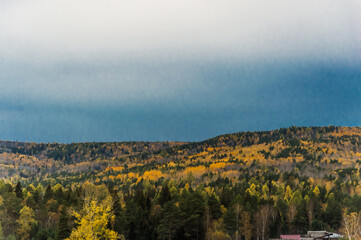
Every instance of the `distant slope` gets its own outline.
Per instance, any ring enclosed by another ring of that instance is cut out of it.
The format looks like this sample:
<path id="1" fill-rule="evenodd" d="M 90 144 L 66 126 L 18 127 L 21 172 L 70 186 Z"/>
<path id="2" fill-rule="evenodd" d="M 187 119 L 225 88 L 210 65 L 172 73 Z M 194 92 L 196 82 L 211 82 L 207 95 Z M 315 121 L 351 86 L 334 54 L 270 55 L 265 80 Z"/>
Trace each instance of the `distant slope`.
<path id="1" fill-rule="evenodd" d="M 165 178 L 177 179 L 186 178 L 193 178 L 195 182 L 206 182 L 213 181 L 218 175 L 235 182 L 244 171 L 255 171 L 264 167 L 272 167 L 275 172 L 286 172 L 316 179 L 331 179 L 336 175 L 352 173 L 352 169 L 360 167 L 361 159 L 361 127 L 338 127 L 330 126 L 328 127 L 293 127 L 270 131 L 254 132 L 245 132 L 222 135 L 205 141 L 189 143 L 177 142 L 123 142 L 101 143 L 43 144 L 16 142 L 0 141 L 0 177 L 11 181 L 36 182 L 58 181 L 64 183 L 79 182 L 90 180 L 96 182 L 139 181 L 143 179 L 154 181 Z"/>

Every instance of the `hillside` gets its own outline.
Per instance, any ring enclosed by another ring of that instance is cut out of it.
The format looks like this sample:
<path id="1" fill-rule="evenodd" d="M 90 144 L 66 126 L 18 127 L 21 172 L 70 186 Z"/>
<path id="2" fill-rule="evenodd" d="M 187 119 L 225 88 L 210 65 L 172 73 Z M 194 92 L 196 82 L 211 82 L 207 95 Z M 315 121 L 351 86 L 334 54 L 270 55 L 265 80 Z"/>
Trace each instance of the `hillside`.
<path id="1" fill-rule="evenodd" d="M 43 144 L 0 141 L 0 177 L 7 180 L 27 182 L 41 182 L 46 183 L 54 180 L 61 183 L 78 182 L 89 180 L 99 183 L 111 181 L 115 182 L 127 180 L 138 181 L 142 178 L 155 181 L 161 178 L 182 179 L 192 176 L 196 181 L 209 182 L 221 176 L 236 182 L 242 170 L 252 171 L 266 166 L 272 167 L 279 172 L 289 172 L 304 177 L 310 177 L 320 179 L 331 179 L 360 166 L 361 160 L 361 128 L 355 127 L 314 127 L 310 128 L 300 127 L 260 132 L 244 132 L 219 136 L 205 141 L 192 143 L 174 142 L 129 142 L 97 143 Z"/>
<path id="2" fill-rule="evenodd" d="M 319 230 L 338 231 L 351 239 L 359 239 L 361 230 L 361 194 L 360 175 L 361 153 L 361 127 L 331 127 L 295 127 L 270 131 L 227 134 L 204 141 L 191 143 L 179 142 L 134 142 L 51 144 L 43 144 L 0 141 L 0 156 L 0 239 L 100 239 L 242 239 L 246 240 L 276 238 L 283 234 L 305 233 L 309 230 Z"/>

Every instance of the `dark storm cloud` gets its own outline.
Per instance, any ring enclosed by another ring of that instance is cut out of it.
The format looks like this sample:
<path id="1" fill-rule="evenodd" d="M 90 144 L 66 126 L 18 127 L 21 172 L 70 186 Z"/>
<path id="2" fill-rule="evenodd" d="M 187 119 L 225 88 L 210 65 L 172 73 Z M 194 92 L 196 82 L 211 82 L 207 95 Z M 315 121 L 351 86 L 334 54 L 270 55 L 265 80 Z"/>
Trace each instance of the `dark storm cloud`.
<path id="1" fill-rule="evenodd" d="M 204 83 L 190 94 L 181 92 L 173 99 L 166 101 L 161 99 L 147 102 L 138 102 L 116 105 L 106 104 L 100 105 L 84 104 L 34 103 L 30 102 L 12 103 L 11 107 L 1 109 L 2 115 L 0 121 L 2 134 L 8 139 L 15 139 L 42 141 L 105 141 L 128 140 L 182 140 L 186 141 L 203 139 L 224 133 L 245 130 L 261 130 L 298 125 L 359 125 L 361 99 L 359 94 L 361 90 L 361 83 L 359 79 L 361 72 L 361 66 L 349 66 L 321 64 L 269 64 L 258 66 L 243 64 L 235 64 L 213 63 L 213 64 L 193 66 L 197 71 L 198 80 Z"/>
<path id="2" fill-rule="evenodd" d="M 157 0 L 144 2 L 136 1 L 37 0 L 25 1 L 0 1 L 0 135 L 2 139 L 51 142 L 138 140 L 199 140 L 229 132 L 270 129 L 295 125 L 360 125 L 360 77 L 361 3 L 356 0 L 344 2 L 327 0 L 313 1 L 309 0 L 297 1 L 278 0 L 267 3 L 263 1 L 186 1 Z"/>

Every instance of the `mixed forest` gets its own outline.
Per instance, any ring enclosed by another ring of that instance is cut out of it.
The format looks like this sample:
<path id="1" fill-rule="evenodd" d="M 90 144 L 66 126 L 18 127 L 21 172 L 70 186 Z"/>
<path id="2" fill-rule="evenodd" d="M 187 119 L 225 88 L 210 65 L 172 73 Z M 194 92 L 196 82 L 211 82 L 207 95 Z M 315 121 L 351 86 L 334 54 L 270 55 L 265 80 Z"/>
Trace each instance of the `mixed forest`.
<path id="1" fill-rule="evenodd" d="M 270 238 L 279 238 L 280 234 L 303 234 L 310 230 L 326 230 L 343 234 L 347 239 L 361 239 L 361 127 L 330 127 L 293 127 L 270 131 L 254 132 L 243 132 L 223 135 L 200 142 L 97 142 L 62 144 L 0 141 L 0 239 L 40 240 L 51 239 L 127 239 L 131 240 L 162 239 L 209 239 L 264 240 Z"/>

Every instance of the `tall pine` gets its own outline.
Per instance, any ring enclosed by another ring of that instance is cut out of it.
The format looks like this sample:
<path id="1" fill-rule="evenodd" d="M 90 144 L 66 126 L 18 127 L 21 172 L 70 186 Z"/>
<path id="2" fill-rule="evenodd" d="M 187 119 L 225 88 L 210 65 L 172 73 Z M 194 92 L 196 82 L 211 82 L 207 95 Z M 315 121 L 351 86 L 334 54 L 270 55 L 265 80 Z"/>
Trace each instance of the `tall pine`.
<path id="1" fill-rule="evenodd" d="M 63 207 L 61 210 L 59 219 L 58 230 L 58 234 L 57 239 L 61 240 L 69 237 L 71 232 L 71 228 L 69 222 L 69 216 L 67 212 L 67 210 L 65 206 L 63 206 Z"/>

